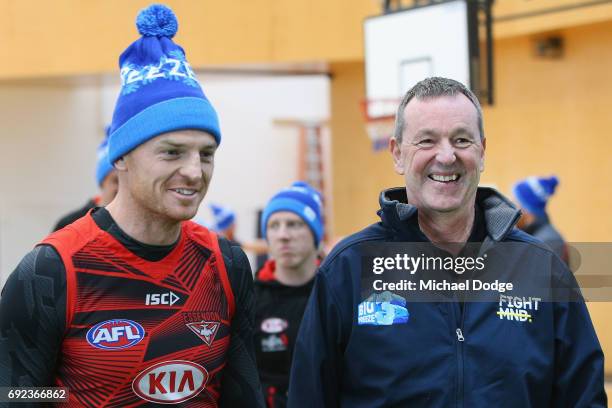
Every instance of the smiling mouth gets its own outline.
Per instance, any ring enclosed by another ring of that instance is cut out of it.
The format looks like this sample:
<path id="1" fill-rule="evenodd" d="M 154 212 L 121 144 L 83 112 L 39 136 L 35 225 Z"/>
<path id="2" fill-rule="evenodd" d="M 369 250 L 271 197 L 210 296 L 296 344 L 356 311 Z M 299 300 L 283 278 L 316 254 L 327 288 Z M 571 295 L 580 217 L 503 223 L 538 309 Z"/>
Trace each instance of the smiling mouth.
<path id="1" fill-rule="evenodd" d="M 179 188 L 177 189 L 171 189 L 171 191 L 173 191 L 181 195 L 186 197 L 190 197 L 196 194 L 197 192 L 197 190 L 193 189 Z"/>
<path id="2" fill-rule="evenodd" d="M 447 175 L 440 175 L 432 174 L 428 175 L 428 178 L 432 180 L 437 182 L 448 183 L 455 182 L 459 180 L 461 176 L 460 174 L 456 173 L 457 174 Z"/>

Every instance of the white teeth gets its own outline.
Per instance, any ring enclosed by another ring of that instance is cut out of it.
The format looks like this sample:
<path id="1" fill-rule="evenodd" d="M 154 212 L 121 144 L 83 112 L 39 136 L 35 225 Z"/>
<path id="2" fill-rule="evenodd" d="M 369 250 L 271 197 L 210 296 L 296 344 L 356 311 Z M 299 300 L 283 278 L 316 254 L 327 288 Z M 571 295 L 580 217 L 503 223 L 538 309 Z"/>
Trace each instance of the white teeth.
<path id="1" fill-rule="evenodd" d="M 433 174 L 430 176 L 433 180 L 437 181 L 442 182 L 456 181 L 459 177 L 459 175 L 458 174 L 448 175 L 450 176 L 434 175 Z"/>
<path id="2" fill-rule="evenodd" d="M 173 190 L 180 194 L 190 196 L 196 193 L 196 191 L 195 190 L 185 189 L 175 189 Z"/>

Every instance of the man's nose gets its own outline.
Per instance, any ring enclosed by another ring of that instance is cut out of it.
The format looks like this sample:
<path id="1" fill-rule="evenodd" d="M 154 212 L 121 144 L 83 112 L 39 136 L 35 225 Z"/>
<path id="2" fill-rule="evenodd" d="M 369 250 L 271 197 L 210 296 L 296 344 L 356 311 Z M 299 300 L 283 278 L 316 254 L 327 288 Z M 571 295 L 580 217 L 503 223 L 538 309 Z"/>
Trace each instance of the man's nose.
<path id="1" fill-rule="evenodd" d="M 442 141 L 439 145 L 436 154 L 436 158 L 438 162 L 444 165 L 452 165 L 456 160 L 455 149 L 449 141 Z"/>
<path id="2" fill-rule="evenodd" d="M 280 239 L 284 239 L 285 240 L 290 238 L 289 229 L 287 225 L 281 224 L 279 227 L 278 231 L 278 235 Z"/>
<path id="3" fill-rule="evenodd" d="M 181 166 L 180 170 L 180 174 L 185 177 L 191 181 L 198 181 L 202 176 L 202 165 L 199 153 L 194 153 L 186 156 Z"/>

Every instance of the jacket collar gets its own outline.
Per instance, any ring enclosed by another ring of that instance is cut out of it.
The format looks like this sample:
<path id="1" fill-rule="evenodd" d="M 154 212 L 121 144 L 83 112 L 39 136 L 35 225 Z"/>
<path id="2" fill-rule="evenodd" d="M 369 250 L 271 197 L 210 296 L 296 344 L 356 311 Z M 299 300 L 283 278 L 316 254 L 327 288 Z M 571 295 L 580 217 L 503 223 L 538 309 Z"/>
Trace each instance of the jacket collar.
<path id="1" fill-rule="evenodd" d="M 380 209 L 378 213 L 383 223 L 403 235 L 407 234 L 412 237 L 416 238 L 420 241 L 427 240 L 418 227 L 417 208 L 408 203 L 405 187 L 397 187 L 383 191 L 379 196 Z M 496 242 L 500 241 L 511 231 L 518 220 L 520 213 L 508 199 L 494 189 L 485 187 L 479 187 L 476 196 L 476 203 L 482 208 L 488 237 Z"/>

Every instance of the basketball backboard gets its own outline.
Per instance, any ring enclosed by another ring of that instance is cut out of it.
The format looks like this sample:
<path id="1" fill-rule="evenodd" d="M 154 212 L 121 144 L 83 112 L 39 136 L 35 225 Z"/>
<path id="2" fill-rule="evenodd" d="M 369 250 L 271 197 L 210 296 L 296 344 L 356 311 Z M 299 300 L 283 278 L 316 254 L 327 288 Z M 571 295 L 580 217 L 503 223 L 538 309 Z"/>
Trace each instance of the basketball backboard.
<path id="1" fill-rule="evenodd" d="M 364 30 L 366 88 L 367 109 L 365 113 L 368 120 L 395 115 L 396 104 L 388 101 L 399 101 L 407 90 L 421 80 L 430 76 L 442 76 L 457 80 L 479 93 L 479 62 L 478 21 L 475 7 L 467 2 L 474 0 L 434 1 L 428 4 L 365 19 Z"/>

